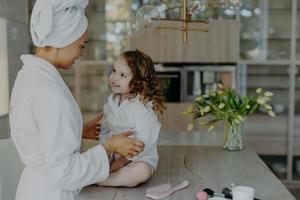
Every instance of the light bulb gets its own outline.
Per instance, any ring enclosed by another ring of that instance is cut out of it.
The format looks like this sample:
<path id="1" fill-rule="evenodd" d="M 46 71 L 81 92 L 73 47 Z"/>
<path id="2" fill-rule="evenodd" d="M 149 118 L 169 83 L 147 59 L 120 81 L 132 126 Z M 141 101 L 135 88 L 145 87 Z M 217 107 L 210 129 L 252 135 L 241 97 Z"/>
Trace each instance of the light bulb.
<path id="1" fill-rule="evenodd" d="M 127 20 L 126 26 L 127 32 L 130 37 L 137 37 L 143 35 L 145 31 L 145 28 L 144 27 L 139 25 L 136 21 L 136 16 L 133 14 L 131 14 L 128 21 Z"/>
<path id="2" fill-rule="evenodd" d="M 138 10 L 136 14 L 136 20 L 137 26 L 147 28 L 153 28 L 157 26 L 160 19 L 160 15 L 158 10 L 153 6 L 149 5 L 145 5 L 138 9 Z"/>

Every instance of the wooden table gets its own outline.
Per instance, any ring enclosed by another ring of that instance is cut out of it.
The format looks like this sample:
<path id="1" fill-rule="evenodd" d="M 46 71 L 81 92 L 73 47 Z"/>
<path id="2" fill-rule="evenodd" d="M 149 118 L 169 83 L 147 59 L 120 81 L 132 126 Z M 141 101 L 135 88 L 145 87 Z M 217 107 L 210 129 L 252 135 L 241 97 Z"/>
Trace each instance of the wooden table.
<path id="1" fill-rule="evenodd" d="M 256 197 L 262 200 L 296 200 L 279 180 L 275 176 L 257 155 L 256 153 L 246 150 L 235 152 L 224 151 L 221 147 L 207 146 L 159 146 L 159 150 L 160 160 L 158 168 L 154 175 L 148 182 L 133 188 L 114 188 L 94 186 L 85 187 L 80 194 L 80 199 L 87 200 L 135 200 L 148 199 L 144 196 L 147 188 L 165 183 L 170 183 L 175 186 L 185 180 L 189 180 L 190 186 L 187 188 L 177 192 L 167 199 L 176 200 L 195 200 L 197 192 L 202 189 L 207 187 L 212 189 L 216 192 L 220 193 L 223 187 L 231 187 L 231 183 L 238 185 L 245 185 L 253 187 L 256 193 Z"/>

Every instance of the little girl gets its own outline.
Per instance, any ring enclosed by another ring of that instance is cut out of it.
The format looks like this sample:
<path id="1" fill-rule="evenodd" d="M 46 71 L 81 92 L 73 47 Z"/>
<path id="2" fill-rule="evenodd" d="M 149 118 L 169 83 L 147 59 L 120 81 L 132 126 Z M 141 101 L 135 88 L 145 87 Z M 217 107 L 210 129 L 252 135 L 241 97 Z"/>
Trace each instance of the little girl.
<path id="1" fill-rule="evenodd" d="M 110 174 L 108 179 L 97 184 L 103 186 L 119 186 L 132 187 L 146 181 L 150 178 L 157 166 L 158 161 L 157 142 L 161 126 L 159 119 L 165 109 L 164 102 L 164 98 L 161 90 L 158 85 L 158 81 L 155 73 L 154 64 L 150 57 L 138 50 L 123 52 L 115 62 L 112 72 L 109 77 L 109 83 L 113 93 L 109 96 L 108 101 L 104 106 L 103 112 L 104 118 L 101 127 L 100 143 L 102 143 L 115 134 L 126 131 L 133 131 L 135 138 L 145 143 L 144 151 L 132 159 L 127 158 L 116 154 L 112 155 L 110 169 Z"/>

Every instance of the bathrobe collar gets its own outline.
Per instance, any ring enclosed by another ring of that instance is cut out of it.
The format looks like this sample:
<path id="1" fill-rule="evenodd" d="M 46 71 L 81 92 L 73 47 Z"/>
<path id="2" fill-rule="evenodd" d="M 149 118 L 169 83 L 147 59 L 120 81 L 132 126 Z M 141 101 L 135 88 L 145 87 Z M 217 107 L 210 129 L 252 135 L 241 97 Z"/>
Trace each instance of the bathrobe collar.
<path id="1" fill-rule="evenodd" d="M 141 95 L 137 95 L 136 97 L 129 99 L 125 99 L 119 106 L 119 102 L 121 97 L 122 96 L 113 94 L 109 97 L 108 101 L 110 105 L 114 105 L 112 106 L 117 109 L 121 109 L 124 106 L 131 102 L 133 102 L 137 100 L 139 100 L 140 96 Z"/>
<path id="2" fill-rule="evenodd" d="M 119 105 L 120 97 L 120 95 L 112 94 L 111 94 L 108 99 L 108 104 L 111 108 L 114 113 L 118 113 L 120 109 L 121 109 L 125 106 L 130 103 L 135 102 L 140 100 L 140 95 L 136 95 L 135 97 L 129 99 L 125 99 L 121 104 L 122 105 Z M 146 103 L 146 106 L 151 106 L 149 107 L 153 108 L 153 104 L 152 101 L 150 101 Z"/>
<path id="3" fill-rule="evenodd" d="M 44 59 L 38 57 L 30 54 L 26 54 L 28 55 L 23 55 L 22 54 L 21 59 L 25 67 L 33 68 L 30 70 L 36 70 L 36 67 L 39 67 L 40 70 L 42 70 L 59 82 L 60 84 L 65 85 L 65 83 L 58 71 L 56 67 Z"/>

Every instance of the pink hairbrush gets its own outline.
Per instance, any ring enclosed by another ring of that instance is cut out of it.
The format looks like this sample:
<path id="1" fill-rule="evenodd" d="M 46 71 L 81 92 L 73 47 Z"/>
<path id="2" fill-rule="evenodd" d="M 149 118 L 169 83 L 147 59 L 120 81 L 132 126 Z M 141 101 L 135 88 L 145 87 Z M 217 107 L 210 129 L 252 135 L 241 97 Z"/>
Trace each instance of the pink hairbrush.
<path id="1" fill-rule="evenodd" d="M 176 191 L 186 188 L 189 184 L 187 180 L 185 180 L 180 184 L 176 186 L 172 187 L 171 188 L 171 184 L 165 184 L 149 188 L 148 190 L 147 188 L 146 194 L 145 196 L 152 199 L 161 199 L 171 195 L 172 194 Z"/>

